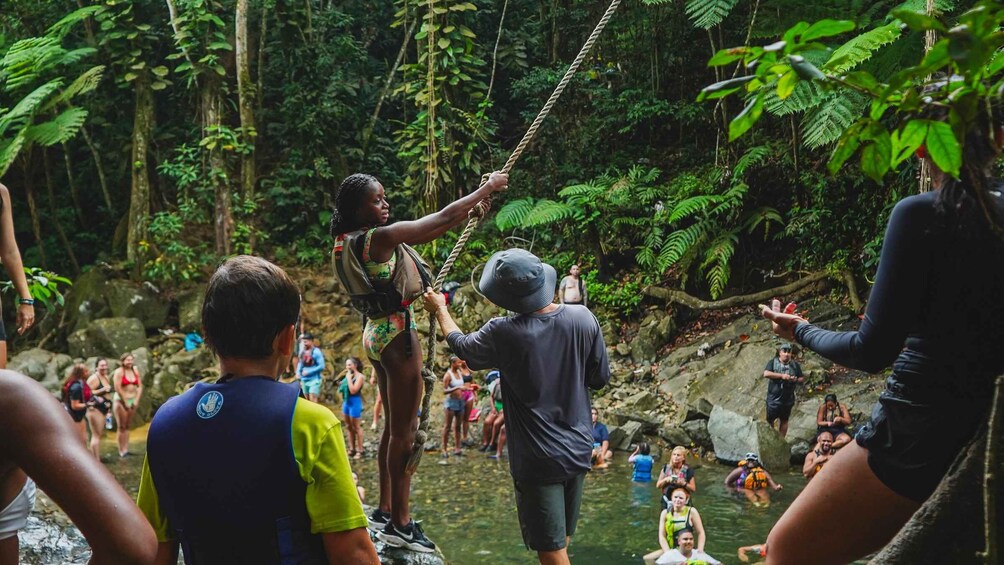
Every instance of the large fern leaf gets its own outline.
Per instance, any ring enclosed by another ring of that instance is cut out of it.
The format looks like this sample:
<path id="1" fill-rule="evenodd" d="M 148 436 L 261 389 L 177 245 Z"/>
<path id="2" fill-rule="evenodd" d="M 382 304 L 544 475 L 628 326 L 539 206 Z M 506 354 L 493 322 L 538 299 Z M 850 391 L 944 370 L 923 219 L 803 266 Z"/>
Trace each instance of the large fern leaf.
<path id="1" fill-rule="evenodd" d="M 21 129 L 12 139 L 6 141 L 0 137 L 0 179 L 4 176 L 10 166 L 14 161 L 24 144 L 26 132 L 25 129 Z"/>
<path id="2" fill-rule="evenodd" d="M 860 115 L 864 104 L 860 95 L 847 92 L 834 94 L 804 116 L 801 123 L 803 140 L 804 144 L 811 149 L 815 149 L 836 141 L 843 133 Z"/>
<path id="3" fill-rule="evenodd" d="M 523 227 L 536 227 L 554 223 L 574 217 L 575 217 L 579 210 L 578 208 L 563 202 L 558 202 L 546 199 L 538 200 L 523 222 Z"/>
<path id="4" fill-rule="evenodd" d="M 500 231 L 507 231 L 518 227 L 522 227 L 525 220 L 529 213 L 534 207 L 536 200 L 530 197 L 511 200 L 501 207 L 495 216 L 494 222 Z"/>
<path id="5" fill-rule="evenodd" d="M 704 29 L 708 29 L 717 25 L 723 21 L 729 14 L 737 3 L 737 0 L 688 0 L 685 11 L 695 26 Z"/>
<path id="6" fill-rule="evenodd" d="M 748 170 L 753 169 L 763 163 L 772 153 L 771 147 L 764 145 L 760 145 L 749 148 L 738 161 L 733 169 L 733 178 L 743 178 Z"/>
<path id="7" fill-rule="evenodd" d="M 86 109 L 78 107 L 71 107 L 49 121 L 30 126 L 27 130 L 25 141 L 29 143 L 37 143 L 44 146 L 50 146 L 68 141 L 77 133 L 84 123 L 88 114 Z"/>
<path id="8" fill-rule="evenodd" d="M 99 84 L 102 78 L 105 68 L 102 64 L 89 69 L 76 78 L 73 82 L 60 92 L 41 108 L 42 111 L 51 110 L 63 104 L 69 103 L 74 97 L 94 90 Z"/>
<path id="9" fill-rule="evenodd" d="M 4 116 L 0 116 L 0 120 L 7 121 L 12 121 L 21 118 L 29 118 L 41 109 L 46 100 L 61 87 L 63 81 L 58 77 L 38 87 L 22 99 Z"/>
<path id="10" fill-rule="evenodd" d="M 609 184 L 605 184 L 599 179 L 585 183 L 573 185 L 562 188 L 557 195 L 564 198 L 580 196 L 591 197 L 601 194 L 609 188 Z"/>
<path id="11" fill-rule="evenodd" d="M 711 227 L 711 221 L 700 221 L 686 228 L 672 232 L 666 239 L 665 244 L 661 250 L 657 259 L 656 265 L 660 272 L 664 271 L 676 263 L 705 240 Z"/>
<path id="12" fill-rule="evenodd" d="M 846 73 L 863 62 L 871 58 L 874 53 L 884 46 L 896 41 L 902 34 L 901 24 L 897 21 L 872 29 L 851 39 L 835 50 L 829 60 L 824 67 L 826 71 L 836 74 Z"/>
<path id="13" fill-rule="evenodd" d="M 776 89 L 769 90 L 765 100 L 765 108 L 772 114 L 778 116 L 784 116 L 809 110 L 817 106 L 827 98 L 828 93 L 823 92 L 817 83 L 809 81 L 800 81 L 790 96 L 783 100 L 777 95 Z"/>
<path id="14" fill-rule="evenodd" d="M 670 214 L 668 221 L 670 225 L 687 218 L 699 212 L 707 209 L 720 201 L 721 197 L 718 195 L 697 195 L 685 199 L 676 204 Z"/>
<path id="15" fill-rule="evenodd" d="M 715 237 L 708 246 L 701 268 L 706 269 L 705 277 L 709 285 L 710 293 L 713 299 L 717 299 L 727 286 L 730 276 L 730 262 L 738 242 L 738 238 L 735 233 L 726 231 Z"/>

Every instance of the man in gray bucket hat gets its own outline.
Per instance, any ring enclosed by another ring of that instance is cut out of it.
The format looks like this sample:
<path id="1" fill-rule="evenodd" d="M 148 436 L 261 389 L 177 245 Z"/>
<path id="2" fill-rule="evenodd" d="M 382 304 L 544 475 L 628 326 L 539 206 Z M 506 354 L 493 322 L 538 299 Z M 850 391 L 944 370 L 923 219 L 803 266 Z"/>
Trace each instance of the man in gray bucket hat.
<path id="1" fill-rule="evenodd" d="M 510 463 L 523 539 L 530 549 L 537 551 L 541 564 L 568 564 L 567 545 L 576 528 L 585 472 L 589 471 L 592 446 L 589 388 L 598 389 L 609 383 L 610 373 L 604 340 L 597 320 L 585 306 L 554 303 L 557 272 L 528 251 L 511 249 L 495 253 L 488 261 L 479 283 L 480 291 L 495 304 L 516 314 L 492 319 L 476 332 L 464 334 L 451 317 L 442 293 L 425 292 L 424 307 L 435 315 L 453 352 L 466 360 L 472 369 L 498 368 L 505 377 L 501 382 Z"/>

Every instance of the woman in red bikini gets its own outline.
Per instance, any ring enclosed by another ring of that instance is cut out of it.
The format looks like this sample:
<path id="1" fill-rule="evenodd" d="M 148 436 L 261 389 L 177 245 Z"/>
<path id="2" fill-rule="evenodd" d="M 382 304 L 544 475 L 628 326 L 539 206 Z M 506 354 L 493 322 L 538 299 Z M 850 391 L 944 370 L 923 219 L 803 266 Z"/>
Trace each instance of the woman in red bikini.
<path id="1" fill-rule="evenodd" d="M 115 392 L 113 396 L 113 404 L 117 430 L 117 436 L 119 456 L 124 457 L 129 454 L 129 433 L 132 420 L 142 395 L 143 387 L 139 372 L 134 365 L 134 356 L 129 352 L 120 357 L 122 366 L 116 369 L 112 377 Z"/>

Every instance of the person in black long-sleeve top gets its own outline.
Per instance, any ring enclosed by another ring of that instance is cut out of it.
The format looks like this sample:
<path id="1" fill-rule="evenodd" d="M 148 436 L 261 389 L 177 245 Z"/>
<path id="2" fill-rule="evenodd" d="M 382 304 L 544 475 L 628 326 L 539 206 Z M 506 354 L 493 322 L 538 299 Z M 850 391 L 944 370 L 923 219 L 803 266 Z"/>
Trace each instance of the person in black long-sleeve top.
<path id="1" fill-rule="evenodd" d="M 983 111 L 965 139 L 961 181 L 953 180 L 932 165 L 935 191 L 907 197 L 894 207 L 887 227 L 878 272 L 859 331 L 836 332 L 818 328 L 799 317 L 762 308 L 763 316 L 773 322 L 774 332 L 842 365 L 875 373 L 892 364 L 892 372 L 869 421 L 806 488 L 770 532 L 768 563 L 845 563 L 883 547 L 934 490 L 961 449 L 986 420 L 995 378 L 1004 371 L 1004 241 L 1000 235 L 1004 210 L 999 185 L 987 175 L 1000 149 L 1003 131 L 989 125 L 1001 123 Z M 822 537 L 842 540 L 822 556 L 808 541 Z"/>

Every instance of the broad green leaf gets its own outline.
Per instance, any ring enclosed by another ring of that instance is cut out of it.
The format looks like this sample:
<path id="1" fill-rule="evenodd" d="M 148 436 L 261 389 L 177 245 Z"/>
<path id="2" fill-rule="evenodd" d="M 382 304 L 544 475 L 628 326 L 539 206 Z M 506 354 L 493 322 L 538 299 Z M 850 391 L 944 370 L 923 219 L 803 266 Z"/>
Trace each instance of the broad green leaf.
<path id="1" fill-rule="evenodd" d="M 840 20 L 824 19 L 813 24 L 801 34 L 801 42 L 809 42 L 818 39 L 838 35 L 853 30 L 855 26 L 854 22 L 846 20 Z"/>
<path id="2" fill-rule="evenodd" d="M 164 66 L 158 66 L 151 69 L 153 74 L 159 77 L 163 77 L 169 75 L 169 69 Z"/>
<path id="3" fill-rule="evenodd" d="M 894 169 L 913 154 L 923 144 L 927 134 L 929 125 L 929 121 L 925 120 L 910 120 L 902 130 L 895 131 L 892 136 L 893 146 L 893 157 L 891 165 Z"/>
<path id="4" fill-rule="evenodd" d="M 729 141 L 731 142 L 740 137 L 746 132 L 758 121 L 762 114 L 764 99 L 764 93 L 760 92 L 747 105 L 740 114 L 729 123 Z"/>
<path id="5" fill-rule="evenodd" d="M 860 144 L 857 134 L 849 130 L 840 139 L 827 165 L 830 173 L 836 175 L 840 170 L 844 164 L 857 150 Z"/>
<path id="6" fill-rule="evenodd" d="M 943 122 L 931 121 L 925 141 L 928 154 L 940 170 L 958 179 L 960 172 L 962 157 L 961 145 L 949 125 Z"/>
<path id="7" fill-rule="evenodd" d="M 437 41 L 437 45 L 440 49 L 444 49 L 448 48 L 451 44 L 451 40 L 448 38 L 443 37 L 445 38 L 441 38 Z"/>
<path id="8" fill-rule="evenodd" d="M 737 88 L 748 82 L 753 80 L 757 77 L 753 75 L 747 75 L 749 76 L 738 77 L 717 82 L 708 86 L 704 87 L 698 97 L 698 101 L 701 101 L 707 98 L 713 93 L 723 90 L 733 88 Z"/>
<path id="9" fill-rule="evenodd" d="M 934 18 L 919 12 L 904 8 L 891 11 L 892 15 L 914 30 L 920 31 L 933 30 L 943 33 L 947 33 L 947 28 L 940 22 Z"/>
<path id="10" fill-rule="evenodd" d="M 708 67 L 715 67 L 727 65 L 740 59 L 747 53 L 746 48 L 739 47 L 741 48 L 732 48 L 719 50 L 708 62 Z"/>
<path id="11" fill-rule="evenodd" d="M 797 73 L 792 70 L 788 70 L 778 81 L 777 90 L 777 94 L 780 99 L 783 100 L 787 99 L 793 92 L 799 81 Z"/>

